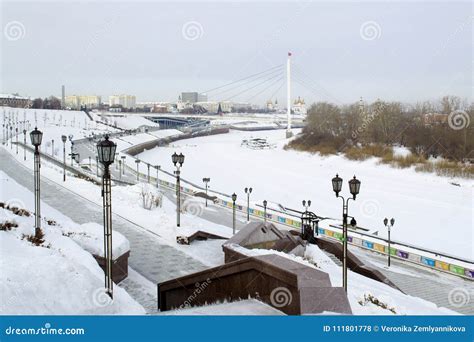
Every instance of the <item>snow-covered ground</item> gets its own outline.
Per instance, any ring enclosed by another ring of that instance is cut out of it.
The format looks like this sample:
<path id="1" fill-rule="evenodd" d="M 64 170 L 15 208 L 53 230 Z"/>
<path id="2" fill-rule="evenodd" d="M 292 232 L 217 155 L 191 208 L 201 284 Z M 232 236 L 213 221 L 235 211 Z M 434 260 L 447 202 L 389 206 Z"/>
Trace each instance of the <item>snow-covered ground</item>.
<path id="1" fill-rule="evenodd" d="M 439 308 L 434 304 L 419 298 L 407 295 L 385 284 L 363 276 L 348 269 L 348 298 L 353 314 L 358 315 L 390 315 L 394 314 L 401 315 L 456 315 L 457 313 L 446 308 Z M 320 250 L 318 246 L 310 244 L 306 246 L 304 258 L 289 254 L 272 250 L 258 249 L 249 249 L 236 245 L 227 245 L 235 250 L 248 256 L 254 256 L 270 254 L 276 254 L 304 264 L 307 266 L 315 268 L 328 273 L 332 286 L 341 286 L 342 282 L 341 268 L 334 263 L 329 257 Z M 375 305 L 376 299 L 382 305 Z"/>
<path id="2" fill-rule="evenodd" d="M 233 302 L 217 303 L 204 306 L 194 307 L 163 312 L 160 314 L 165 315 L 284 315 L 284 313 L 264 303 L 254 299 L 245 300 Z"/>
<path id="3" fill-rule="evenodd" d="M 152 131 L 147 133 L 141 133 L 135 134 L 119 137 L 114 137 L 113 140 L 117 145 L 117 153 L 123 155 L 121 152 L 133 146 L 159 139 L 168 137 L 175 136 L 182 134 L 183 133 L 175 129 L 167 129 L 163 130 Z M 133 169 L 137 168 L 133 160 L 129 158 L 124 160 L 126 164 Z M 146 167 L 143 164 L 142 167 Z"/>
<path id="4" fill-rule="evenodd" d="M 149 120 L 142 116 L 137 114 L 126 114 L 116 113 L 118 114 L 96 112 L 98 113 L 94 113 L 99 117 L 99 120 L 106 122 L 111 125 L 119 127 L 123 129 L 135 129 L 144 126 L 155 127 L 159 127 L 159 124 L 153 122 L 153 121 Z"/>
<path id="5" fill-rule="evenodd" d="M 141 196 L 142 190 L 157 196 L 161 196 L 159 191 L 153 185 L 145 184 L 140 185 L 112 187 L 113 211 L 125 218 L 158 235 L 162 242 L 175 247 L 205 264 L 211 266 L 215 266 L 223 263 L 223 255 L 221 247 L 222 240 L 199 241 L 190 245 L 181 245 L 176 242 L 176 236 L 188 236 L 199 230 L 202 230 L 228 238 L 232 232 L 231 228 L 210 222 L 199 216 L 205 210 L 215 210 L 211 207 L 205 208 L 203 200 L 188 198 L 182 194 L 184 212 L 181 215 L 181 228 L 176 228 L 176 205 L 163 195 L 162 206 L 151 210 L 143 209 Z M 43 161 L 41 169 L 41 175 L 102 206 L 101 187 L 92 183 L 76 177 L 68 177 L 66 182 L 62 182 L 62 168 L 47 162 Z M 13 151 L 12 155 L 27 168 L 33 169 L 32 153 L 27 153 L 27 161 L 23 161 L 23 154 L 16 155 Z"/>
<path id="6" fill-rule="evenodd" d="M 34 215 L 22 216 L 0 207 L 0 224 L 7 222 L 17 224 L 9 230 L 0 230 L 0 293 L 0 314 L 144 314 L 144 309 L 136 302 L 119 286 L 114 286 L 114 299 L 112 303 L 104 290 L 104 274 L 91 253 L 103 253 L 102 227 L 96 224 L 79 225 L 46 204 L 42 203 L 42 229 L 44 233 L 44 242 L 37 247 L 25 238 L 34 234 Z M 33 213 L 34 206 L 32 193 L 18 184 L 6 174 L 0 171 L 0 201 L 10 206 L 19 207 Z M 114 255 L 120 255 L 129 249 L 129 243 L 120 233 L 114 232 Z"/>
<path id="7" fill-rule="evenodd" d="M 324 157 L 319 155 L 282 149 L 287 142 L 284 129 L 275 131 L 247 132 L 232 131 L 228 134 L 195 138 L 175 142 L 168 147 L 160 147 L 141 153 L 138 157 L 148 163 L 161 165 L 165 169 L 172 171 L 171 154 L 176 152 L 185 154 L 185 162 L 181 170 L 182 177 L 198 184 L 202 184 L 202 177 L 211 177 L 210 188 L 227 193 L 237 192 L 238 202 L 245 203 L 244 187 L 254 187 L 250 201 L 261 204 L 264 199 L 297 209 L 302 209 L 300 201 L 312 199 L 311 209 L 321 216 L 337 218 L 341 216 L 341 200 L 336 198 L 332 190 L 331 179 L 338 173 L 344 180 L 342 196 L 349 193 L 347 181 L 355 175 L 362 181 L 359 197 L 349 203 L 349 214 L 355 216 L 359 226 L 379 232 L 379 236 L 387 236 L 386 230 L 382 222 L 385 217 L 397 219 L 392 234 L 392 239 L 474 260 L 473 219 L 473 180 L 455 179 L 461 186 L 452 186 L 453 179 L 425 173 L 418 173 L 411 169 L 397 169 L 387 165 L 379 165 L 375 158 L 364 161 L 351 161 L 336 155 Z M 278 144 L 276 149 L 258 150 L 248 149 L 241 145 L 242 139 L 257 138 L 267 138 L 268 142 Z"/>
<path id="8" fill-rule="evenodd" d="M 23 133 L 23 129 L 27 129 L 26 136 L 26 142 L 29 146 L 31 144 L 29 133 L 36 127 L 43 132 L 43 139 L 40 147 L 41 151 L 50 155 L 54 153 L 54 157 L 62 159 L 63 155 L 63 150 L 62 135 L 67 136 L 66 147 L 66 159 L 70 161 L 71 144 L 69 136 L 74 140 L 82 139 L 97 134 L 117 132 L 116 129 L 104 125 L 98 122 L 91 121 L 87 115 L 81 111 L 30 109 L 13 108 L 5 107 L 1 109 L 2 121 L 5 117 L 5 122 L 9 122 L 10 117 L 13 123 L 18 122 L 19 132 L 18 141 L 23 143 L 25 137 Z M 1 136 L 2 142 L 4 133 L 2 129 Z M 15 131 L 13 141 L 16 142 Z M 53 149 L 53 140 L 54 142 L 54 152 Z"/>

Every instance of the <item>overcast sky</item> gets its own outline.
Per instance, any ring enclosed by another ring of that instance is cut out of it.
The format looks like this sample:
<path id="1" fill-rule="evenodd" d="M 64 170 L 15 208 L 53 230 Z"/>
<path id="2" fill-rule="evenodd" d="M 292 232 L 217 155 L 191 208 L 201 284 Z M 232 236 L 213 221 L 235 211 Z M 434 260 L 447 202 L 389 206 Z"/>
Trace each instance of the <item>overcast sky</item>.
<path id="1" fill-rule="evenodd" d="M 451 1 L 423 3 L 391 2 L 250 2 L 142 2 L 134 1 L 106 2 L 92 1 L 88 2 L 2 1 L 1 16 L 2 31 L 1 46 L 1 92 L 33 96 L 60 95 L 60 86 L 65 83 L 67 94 L 96 94 L 105 97 L 117 93 L 135 94 L 138 101 L 175 101 L 181 91 L 203 91 L 285 63 L 288 50 L 292 52 L 295 74 L 293 94 L 302 96 L 309 102 L 325 100 L 343 103 L 355 101 L 361 96 L 370 101 L 378 98 L 411 102 L 438 98 L 448 93 L 472 99 L 472 35 L 473 15 L 471 2 L 456 3 Z M 261 103 L 274 93 L 281 103 L 285 102 L 285 85 L 278 91 L 283 81 L 256 95 L 265 85 L 232 100 L 246 101 L 253 96 L 252 102 Z"/>

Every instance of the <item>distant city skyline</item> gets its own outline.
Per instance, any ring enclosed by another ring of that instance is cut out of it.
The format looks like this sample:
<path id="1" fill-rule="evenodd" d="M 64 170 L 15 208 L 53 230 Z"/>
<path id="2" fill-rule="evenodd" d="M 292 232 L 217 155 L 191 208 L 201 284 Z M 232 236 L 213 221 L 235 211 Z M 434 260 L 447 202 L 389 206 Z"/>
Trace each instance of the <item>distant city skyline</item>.
<path id="1" fill-rule="evenodd" d="M 117 94 L 135 94 L 137 102 L 176 101 L 182 92 L 202 92 L 285 63 L 288 50 L 292 52 L 294 71 L 292 98 L 303 97 L 308 104 L 317 101 L 344 103 L 356 102 L 360 96 L 370 102 L 377 98 L 410 102 L 438 99 L 448 93 L 472 100 L 472 6 L 470 2 L 397 3 L 379 2 L 240 2 L 236 3 L 198 2 L 79 2 L 69 3 L 49 2 L 2 2 L 2 82 L 0 92 L 34 97 L 61 96 L 61 85 L 66 85 L 66 95 L 98 95 L 104 98 Z M 284 68 L 260 86 L 231 99 L 237 102 L 249 102 L 264 105 L 269 98 L 285 104 Z M 236 89 L 235 94 L 229 93 L 221 99 L 209 94 L 209 101 L 222 100 L 241 92 Z"/>

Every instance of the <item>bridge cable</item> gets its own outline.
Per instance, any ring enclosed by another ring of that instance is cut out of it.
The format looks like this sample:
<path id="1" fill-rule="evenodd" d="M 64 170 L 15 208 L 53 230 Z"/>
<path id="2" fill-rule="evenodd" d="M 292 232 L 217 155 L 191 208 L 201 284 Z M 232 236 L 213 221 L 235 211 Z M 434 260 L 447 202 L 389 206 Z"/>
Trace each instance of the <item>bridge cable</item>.
<path id="1" fill-rule="evenodd" d="M 212 91 L 220 89 L 233 84 L 246 80 L 251 78 L 268 72 L 274 69 L 280 68 L 284 65 L 281 64 L 258 73 L 250 75 L 232 82 L 228 83 L 218 87 L 212 88 L 208 90 L 201 92 L 201 94 L 212 92 Z"/>
<path id="2" fill-rule="evenodd" d="M 267 77 L 278 74 L 281 74 L 282 70 L 283 69 L 276 69 L 261 75 L 253 79 L 246 80 L 245 82 L 241 83 L 237 83 L 233 86 L 227 89 L 222 90 L 216 93 L 212 93 L 211 95 L 214 99 L 224 94 L 242 87 L 247 86 L 264 79 Z"/>

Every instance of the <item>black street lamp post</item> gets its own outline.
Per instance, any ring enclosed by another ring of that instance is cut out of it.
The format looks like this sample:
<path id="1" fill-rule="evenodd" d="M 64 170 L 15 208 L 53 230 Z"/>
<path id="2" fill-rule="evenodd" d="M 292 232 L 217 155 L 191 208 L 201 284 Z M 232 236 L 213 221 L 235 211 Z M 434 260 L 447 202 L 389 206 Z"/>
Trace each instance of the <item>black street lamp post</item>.
<path id="1" fill-rule="evenodd" d="M 268 204 L 267 200 L 265 200 L 263 201 L 264 211 L 264 223 L 268 222 L 267 221 L 267 204 Z"/>
<path id="2" fill-rule="evenodd" d="M 207 208 L 208 204 L 208 197 L 207 199 L 208 193 L 208 187 L 209 189 L 208 183 L 210 182 L 210 178 L 203 178 L 203 182 L 205 183 L 205 195 L 206 193 L 205 205 Z"/>
<path id="3" fill-rule="evenodd" d="M 249 205 L 250 205 L 249 203 L 250 195 L 252 191 L 252 189 L 251 187 L 249 188 L 246 187 L 244 190 L 247 195 L 247 222 L 251 221 L 250 220 L 250 209 Z"/>
<path id="4" fill-rule="evenodd" d="M 32 145 L 34 145 L 35 149 L 34 156 L 34 186 L 35 208 L 35 237 L 39 238 L 41 233 L 40 196 L 40 157 L 39 146 L 41 145 L 43 133 L 36 128 L 30 132 L 30 137 Z"/>
<path id="5" fill-rule="evenodd" d="M 122 161 L 122 175 L 125 175 L 125 169 L 126 165 L 125 164 L 125 160 L 126 156 L 122 155 L 121 157 Z"/>
<path id="6" fill-rule="evenodd" d="M 120 159 L 118 160 L 119 168 L 119 178 L 121 181 L 122 177 L 122 160 Z"/>
<path id="7" fill-rule="evenodd" d="M 73 166 L 73 159 L 74 151 L 73 153 L 74 144 L 72 140 L 73 139 L 73 135 L 72 134 L 68 136 L 69 140 L 71 144 L 71 166 Z"/>
<path id="8" fill-rule="evenodd" d="M 235 235 L 236 227 L 236 202 L 237 196 L 234 192 L 232 195 L 233 207 L 233 235 Z"/>
<path id="9" fill-rule="evenodd" d="M 159 165 L 155 165 L 154 167 L 156 170 L 157 171 L 156 176 L 156 187 L 159 188 L 159 171 L 161 168 L 161 166 Z"/>
<path id="10" fill-rule="evenodd" d="M 10 147 L 12 150 L 13 136 L 13 127 L 10 123 Z"/>
<path id="11" fill-rule="evenodd" d="M 63 143 L 63 182 L 67 181 L 66 180 L 66 143 L 67 139 L 66 135 L 62 135 L 61 138 L 61 139 Z"/>
<path id="12" fill-rule="evenodd" d="M 396 219 L 392 218 L 391 217 L 390 222 L 386 217 L 383 221 L 388 230 L 388 252 L 387 250 L 388 258 L 388 267 L 390 267 L 391 263 L 391 255 L 390 251 L 391 247 L 391 228 L 394 226 L 395 220 Z"/>
<path id="13" fill-rule="evenodd" d="M 23 129 L 24 141 L 24 161 L 26 161 L 26 131 L 27 133 L 26 129 Z"/>
<path id="14" fill-rule="evenodd" d="M 75 142 L 71 141 L 71 166 L 73 166 L 74 156 L 75 158 L 74 147 L 74 143 Z"/>
<path id="15" fill-rule="evenodd" d="M 147 163 L 147 182 L 150 183 L 150 165 L 151 164 Z"/>
<path id="16" fill-rule="evenodd" d="M 54 139 L 52 139 L 52 153 L 51 154 L 54 159 Z"/>
<path id="17" fill-rule="evenodd" d="M 18 127 L 15 128 L 16 136 L 16 154 L 18 154 Z"/>
<path id="18" fill-rule="evenodd" d="M 348 226 L 348 203 L 350 199 L 355 200 L 359 193 L 361 182 L 354 176 L 349 182 L 349 189 L 352 196 L 346 199 L 342 196 L 339 195 L 342 188 L 342 184 L 343 180 L 337 174 L 332 180 L 333 191 L 335 192 L 336 196 L 342 199 L 343 205 L 343 269 L 343 288 L 347 293 L 347 240 L 348 232 L 347 234 Z M 351 225 L 355 226 L 356 222 L 354 218 L 351 219 Z"/>
<path id="19" fill-rule="evenodd" d="M 319 227 L 318 226 L 320 219 L 314 212 L 308 210 L 311 205 L 311 200 L 302 200 L 302 204 L 305 209 L 301 216 L 301 236 L 303 240 L 307 240 L 311 243 L 316 243 L 315 236 L 315 231 L 317 236 Z"/>
<path id="20" fill-rule="evenodd" d="M 172 156 L 172 161 L 174 165 L 176 168 L 175 175 L 176 173 L 176 185 L 177 207 L 177 227 L 180 227 L 180 205 L 181 207 L 180 200 L 181 194 L 180 187 L 180 170 L 184 162 L 184 160 L 185 156 L 181 153 L 179 155 L 175 152 Z"/>
<path id="21" fill-rule="evenodd" d="M 139 167 L 140 161 L 139 159 L 135 159 L 135 161 L 137 168 L 137 172 L 136 170 L 137 174 L 137 182 L 139 182 Z"/>
<path id="22" fill-rule="evenodd" d="M 112 263 L 112 220 L 111 187 L 111 179 L 109 167 L 114 161 L 116 146 L 114 142 L 110 141 L 108 135 L 106 135 L 104 140 L 100 141 L 97 145 L 98 160 L 103 164 L 104 168 L 102 179 L 103 214 L 104 222 L 104 257 L 106 261 L 105 274 L 105 286 L 107 294 L 113 299 L 113 286 Z"/>

